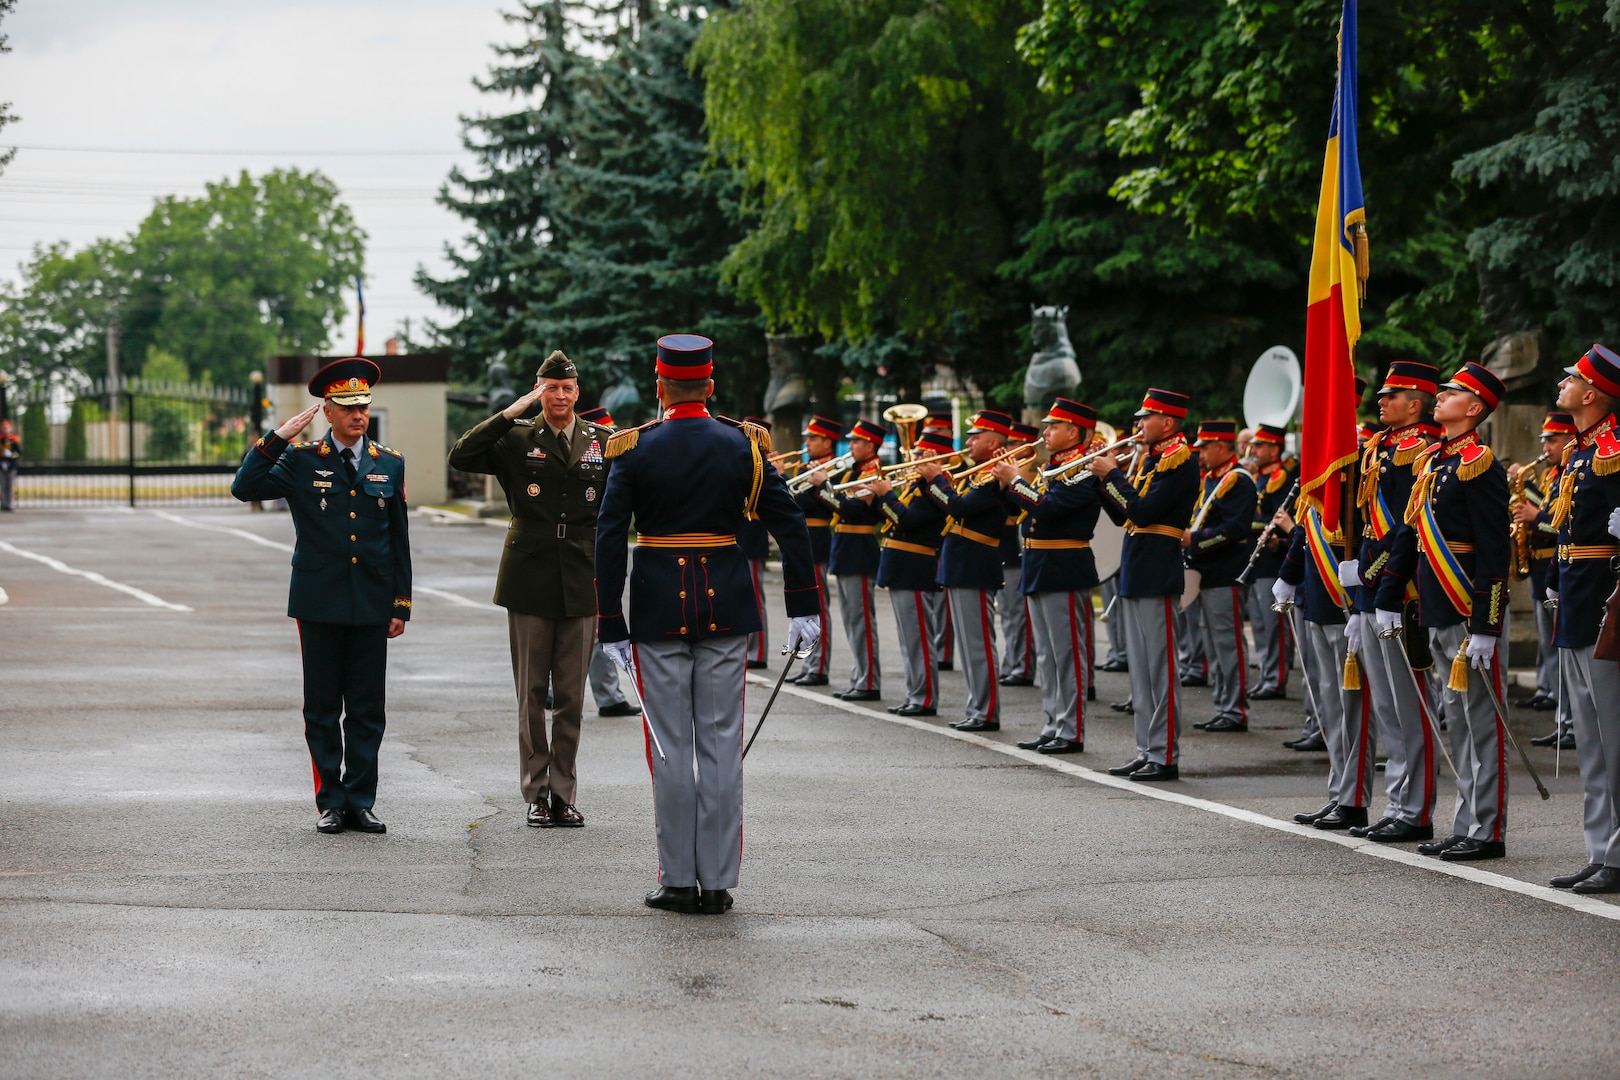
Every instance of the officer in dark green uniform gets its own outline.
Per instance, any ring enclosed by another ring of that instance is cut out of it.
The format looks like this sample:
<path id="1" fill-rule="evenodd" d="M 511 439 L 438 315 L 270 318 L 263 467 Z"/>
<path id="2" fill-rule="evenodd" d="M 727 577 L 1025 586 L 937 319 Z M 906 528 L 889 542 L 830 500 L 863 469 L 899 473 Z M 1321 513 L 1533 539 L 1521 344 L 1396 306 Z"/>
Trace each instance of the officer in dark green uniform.
<path id="1" fill-rule="evenodd" d="M 583 826 L 584 818 L 575 805 L 577 789 L 576 761 L 586 676 L 595 639 L 595 524 L 609 469 L 604 453 L 612 430 L 579 417 L 573 410 L 579 394 L 576 368 L 561 351 L 554 351 L 539 368 L 534 389 L 463 435 L 449 453 L 449 465 L 464 471 L 494 475 L 503 487 L 511 514 L 493 602 L 508 609 L 511 653 L 519 707 L 520 784 L 528 807 L 527 824 L 538 828 Z M 552 731 L 548 742 L 545 721 L 548 683 L 553 692 Z M 542 412 L 532 419 L 522 419 L 538 401 Z"/>
<path id="2" fill-rule="evenodd" d="M 239 501 L 286 499 L 297 531 L 287 615 L 298 620 L 304 675 L 305 733 L 313 764 L 319 832 L 336 833 L 348 828 L 381 834 L 386 828 L 373 812 L 378 776 L 378 754 L 385 727 L 386 641 L 402 634 L 411 614 L 411 575 L 404 468 L 402 455 L 367 438 L 371 388 L 380 380 L 380 368 L 370 361 L 355 357 L 328 364 L 309 382 L 310 393 L 325 400 L 286 422 L 249 449 L 231 488 Z M 289 443 L 289 439 L 309 424 L 320 409 L 332 428 L 320 441 Z"/>

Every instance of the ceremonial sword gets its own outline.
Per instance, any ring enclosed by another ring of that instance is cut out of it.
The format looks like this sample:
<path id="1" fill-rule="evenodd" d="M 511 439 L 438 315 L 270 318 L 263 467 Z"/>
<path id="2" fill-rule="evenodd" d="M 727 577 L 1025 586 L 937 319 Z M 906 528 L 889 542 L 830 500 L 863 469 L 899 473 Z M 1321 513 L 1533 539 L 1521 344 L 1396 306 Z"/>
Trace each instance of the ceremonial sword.
<path id="1" fill-rule="evenodd" d="M 776 699 L 795 660 L 807 658 L 814 649 L 813 641 L 810 645 L 791 653 L 785 644 L 781 649 L 781 654 L 787 657 L 787 661 L 744 749 L 742 757 L 745 759 Z"/>
<path id="2" fill-rule="evenodd" d="M 1293 630 L 1296 649 L 1302 650 L 1307 647 L 1300 633 L 1295 603 L 1291 601 L 1272 604 L 1272 610 L 1288 614 L 1291 629 Z M 1302 659 L 1302 683 L 1312 711 L 1320 728 L 1323 713 L 1317 701 L 1308 673 L 1304 672 Z"/>
<path id="3" fill-rule="evenodd" d="M 637 704 L 641 711 L 644 721 L 644 725 L 661 760 L 667 763 L 667 758 L 646 711 L 645 703 L 640 694 L 633 662 L 626 670 L 631 677 L 631 686 L 637 698 Z"/>
<path id="4" fill-rule="evenodd" d="M 1460 776 L 1449 752 L 1446 739 L 1441 731 L 1433 709 L 1424 707 L 1425 696 L 1404 644 L 1401 642 L 1402 667 L 1407 671 L 1417 698 L 1420 712 L 1424 714 L 1430 728 L 1431 733 L 1454 777 Z M 1391 640 L 1403 634 L 1403 626 L 1398 624 L 1388 629 L 1377 631 L 1378 637 L 1382 640 Z"/>
<path id="5" fill-rule="evenodd" d="M 1550 799 L 1549 793 L 1527 755 L 1513 735 L 1508 725 L 1508 715 L 1504 704 L 1489 673 L 1482 670 L 1480 674 L 1485 676 L 1484 680 L 1488 694 L 1496 711 L 1504 734 L 1519 756 L 1543 801 Z"/>

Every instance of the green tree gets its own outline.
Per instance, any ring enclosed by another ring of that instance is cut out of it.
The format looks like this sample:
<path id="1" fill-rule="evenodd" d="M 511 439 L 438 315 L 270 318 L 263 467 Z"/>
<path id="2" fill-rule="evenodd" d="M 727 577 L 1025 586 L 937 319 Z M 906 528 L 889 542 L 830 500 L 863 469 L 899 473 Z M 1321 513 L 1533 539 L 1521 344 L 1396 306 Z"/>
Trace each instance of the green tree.
<path id="1" fill-rule="evenodd" d="M 63 456 L 64 460 L 72 462 L 82 462 L 88 458 L 87 434 L 86 429 L 90 402 L 81 399 L 73 402 L 66 425 Z"/>
<path id="2" fill-rule="evenodd" d="M 8 124 L 16 122 L 18 118 L 11 110 L 9 103 L 0 103 L 0 130 Z M 16 152 L 15 147 L 0 149 L 0 170 L 10 163 Z M 0 0 L 0 22 L 15 9 L 16 0 Z M 9 53 L 8 36 L 0 32 L 0 53 Z"/>
<path id="3" fill-rule="evenodd" d="M 146 431 L 143 458 L 150 461 L 178 462 L 190 459 L 193 440 L 191 417 L 184 403 L 158 394 L 136 395 L 137 421 L 145 424 Z M 190 376 L 185 363 L 179 357 L 153 346 L 148 348 L 146 358 L 140 373 L 142 379 L 161 385 L 179 386 L 189 382 Z"/>

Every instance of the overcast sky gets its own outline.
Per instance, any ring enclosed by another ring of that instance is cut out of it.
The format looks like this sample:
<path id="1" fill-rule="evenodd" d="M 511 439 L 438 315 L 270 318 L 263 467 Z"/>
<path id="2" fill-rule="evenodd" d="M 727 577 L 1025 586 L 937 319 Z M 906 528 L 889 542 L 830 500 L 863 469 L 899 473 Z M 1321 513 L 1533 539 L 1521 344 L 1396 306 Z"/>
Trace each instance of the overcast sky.
<path id="1" fill-rule="evenodd" d="M 518 30 L 502 20 L 500 0 L 23 0 L 1 26 L 13 52 L 0 58 L 0 101 L 9 101 L 22 120 L 0 131 L 0 144 L 24 147 L 0 178 L 0 272 L 12 278 L 34 243 L 65 239 L 76 245 L 131 231 L 161 194 L 200 194 L 205 181 L 283 166 L 320 169 L 336 181 L 366 233 L 367 351 L 381 351 L 383 341 L 407 316 L 417 323 L 435 310 L 410 284 L 416 266 L 442 270 L 441 245 L 462 235 L 459 219 L 435 206 L 433 196 L 452 164 L 463 162 L 458 116 L 508 108 L 510 100 L 479 94 L 472 84 L 493 62 L 492 42 L 516 40 Z M 331 344 L 334 352 L 354 349 L 353 293 L 348 317 Z M 199 154 L 73 152 L 32 147 L 114 150 L 197 150 Z M 426 151 L 414 156 L 344 156 L 358 151 Z"/>

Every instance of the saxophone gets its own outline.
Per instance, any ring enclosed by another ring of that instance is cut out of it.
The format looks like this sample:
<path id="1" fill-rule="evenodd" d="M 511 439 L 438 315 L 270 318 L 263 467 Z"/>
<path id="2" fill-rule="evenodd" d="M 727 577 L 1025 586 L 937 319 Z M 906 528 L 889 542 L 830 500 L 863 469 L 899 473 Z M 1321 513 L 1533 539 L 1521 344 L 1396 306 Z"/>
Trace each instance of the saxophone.
<path id="1" fill-rule="evenodd" d="M 1529 524 L 1511 520 L 1510 528 L 1512 559 L 1511 572 L 1514 580 L 1524 580 L 1530 577 L 1532 541 Z M 1547 453 L 1542 453 L 1530 464 L 1521 468 L 1510 484 L 1509 512 L 1511 516 L 1514 507 L 1525 499 L 1525 489 L 1532 471 L 1549 460 Z"/>

